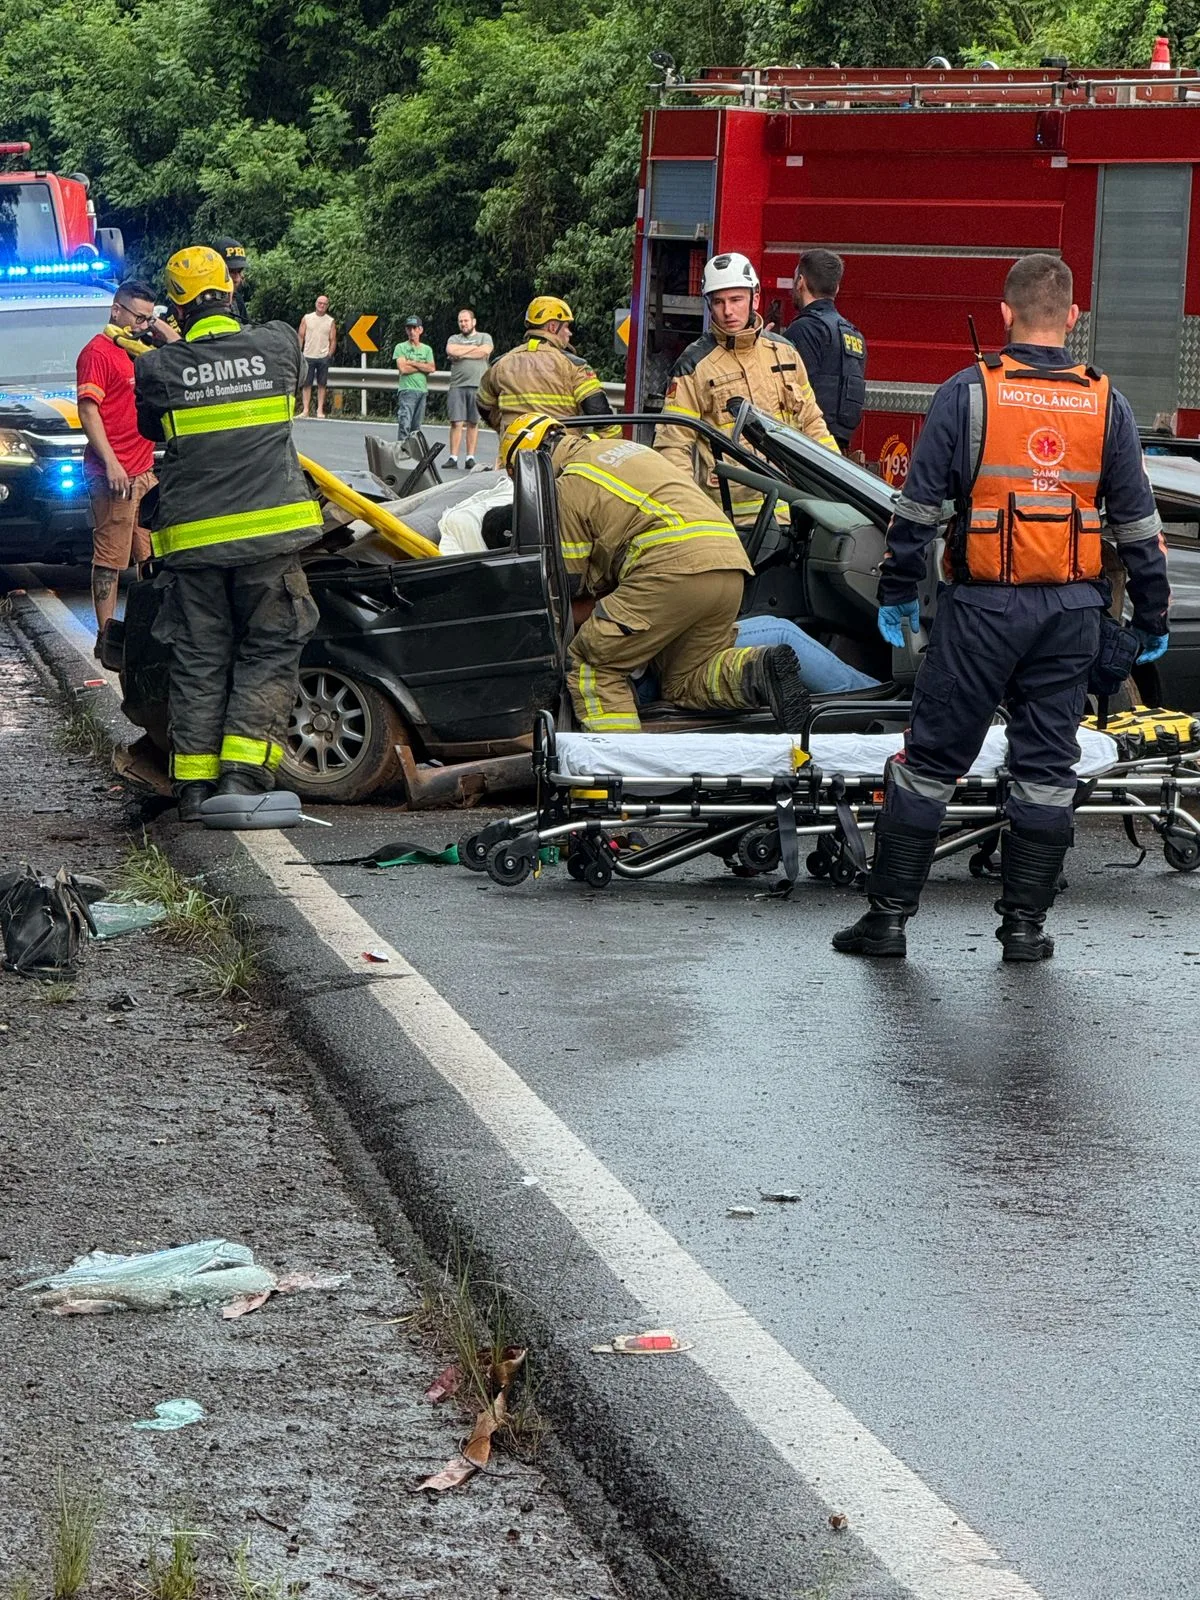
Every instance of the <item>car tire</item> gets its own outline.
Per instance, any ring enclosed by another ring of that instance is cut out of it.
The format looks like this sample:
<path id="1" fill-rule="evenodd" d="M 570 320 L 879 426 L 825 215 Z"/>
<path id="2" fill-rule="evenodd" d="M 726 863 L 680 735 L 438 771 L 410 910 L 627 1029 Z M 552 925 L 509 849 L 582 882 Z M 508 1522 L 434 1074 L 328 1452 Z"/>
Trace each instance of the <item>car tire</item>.
<path id="1" fill-rule="evenodd" d="M 346 673 L 331 668 L 301 666 L 300 689 L 285 738 L 285 752 L 278 774 L 278 783 L 310 802 L 340 804 L 359 802 L 402 779 L 402 767 L 395 746 L 408 742 L 405 723 L 396 706 L 374 687 Z"/>

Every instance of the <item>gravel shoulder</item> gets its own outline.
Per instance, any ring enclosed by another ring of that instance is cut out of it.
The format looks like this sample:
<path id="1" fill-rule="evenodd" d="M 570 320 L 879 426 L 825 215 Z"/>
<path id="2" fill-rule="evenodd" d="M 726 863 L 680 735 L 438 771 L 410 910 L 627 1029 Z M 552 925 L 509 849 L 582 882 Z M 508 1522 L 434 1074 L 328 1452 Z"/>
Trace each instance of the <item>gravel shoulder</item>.
<path id="1" fill-rule="evenodd" d="M 199 1529 L 204 1594 L 233 1594 L 229 1555 L 249 1538 L 251 1571 L 266 1583 L 278 1578 L 315 1600 L 353 1595 L 606 1600 L 621 1593 L 592 1544 L 538 1468 L 505 1451 L 465 1489 L 438 1497 L 410 1489 L 456 1454 L 470 1423 L 461 1410 L 426 1404 L 422 1394 L 446 1356 L 423 1324 L 412 1235 L 365 1158 L 353 1186 L 332 1151 L 351 1141 L 289 1036 L 286 1017 L 265 1004 L 206 998 L 199 963 L 155 934 L 93 944 L 70 991 L 0 974 L 0 1507 L 0 1596 L 28 1572 L 34 1597 L 49 1596 L 46 1529 L 57 1476 L 104 1495 L 90 1595 L 145 1594 L 148 1548 L 180 1524 Z M 57 696 L 0 622 L 0 861 L 85 871 L 112 883 L 132 840 L 123 792 L 90 758 L 63 750 Z M 95 1247 L 128 1253 L 207 1238 L 244 1242 L 271 1268 L 349 1274 L 341 1290 L 298 1293 L 233 1322 L 210 1310 L 62 1317 L 34 1308 L 19 1286 Z M 172 1434 L 133 1430 L 164 1399 L 195 1399 L 206 1419 Z M 123 1011 L 111 1002 L 127 993 L 137 1004 Z"/>

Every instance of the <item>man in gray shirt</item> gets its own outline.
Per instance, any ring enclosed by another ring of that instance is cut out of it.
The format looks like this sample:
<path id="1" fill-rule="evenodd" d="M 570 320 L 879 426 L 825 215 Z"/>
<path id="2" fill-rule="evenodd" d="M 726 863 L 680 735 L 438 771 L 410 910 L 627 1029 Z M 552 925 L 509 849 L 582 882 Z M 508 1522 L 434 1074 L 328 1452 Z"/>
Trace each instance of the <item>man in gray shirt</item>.
<path id="1" fill-rule="evenodd" d="M 477 330 L 475 312 L 470 308 L 462 308 L 457 315 L 458 333 L 447 341 L 446 349 L 450 372 L 447 404 L 450 429 L 448 467 L 457 468 L 459 447 L 466 426 L 466 455 L 463 469 L 470 472 L 476 465 L 475 455 L 480 418 L 477 403 L 478 384 L 487 368 L 493 348 L 492 335 Z"/>

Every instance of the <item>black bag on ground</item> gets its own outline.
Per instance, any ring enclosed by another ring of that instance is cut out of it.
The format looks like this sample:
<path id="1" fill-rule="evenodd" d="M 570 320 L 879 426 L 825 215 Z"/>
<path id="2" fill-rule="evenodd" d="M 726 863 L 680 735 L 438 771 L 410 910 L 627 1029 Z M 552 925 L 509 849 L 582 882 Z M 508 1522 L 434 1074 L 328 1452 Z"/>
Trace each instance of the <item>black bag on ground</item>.
<path id="1" fill-rule="evenodd" d="M 1111 617 L 1101 617 L 1099 645 L 1089 673 L 1088 693 L 1100 697 L 1108 697 L 1117 693 L 1131 674 L 1140 648 L 1140 641 L 1134 632 Z"/>
<path id="2" fill-rule="evenodd" d="M 0 933 L 4 946 L 4 967 L 23 976 L 54 977 L 73 974 L 82 955 L 87 936 L 97 934 L 82 888 L 64 867 L 52 878 L 36 872 L 26 863 L 17 868 L 0 873 Z"/>

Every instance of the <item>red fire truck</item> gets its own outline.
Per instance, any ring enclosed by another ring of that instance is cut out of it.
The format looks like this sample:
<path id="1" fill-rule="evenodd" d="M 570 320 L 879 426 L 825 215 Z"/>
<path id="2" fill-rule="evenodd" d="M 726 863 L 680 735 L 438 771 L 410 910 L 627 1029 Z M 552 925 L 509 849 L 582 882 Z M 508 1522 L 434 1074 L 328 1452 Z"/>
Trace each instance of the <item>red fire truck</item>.
<path id="1" fill-rule="evenodd" d="M 65 177 L 46 171 L 0 170 L 0 280 L 12 282 L 47 275 L 52 267 L 60 280 L 67 265 L 79 267 L 78 276 L 85 277 L 93 272 L 92 264 L 98 259 L 108 262 L 108 272 L 119 270 L 124 252 L 120 230 L 97 227 L 95 208 L 89 196 L 89 180 L 81 173 Z M 0 142 L 0 161 L 29 153 L 31 147 L 27 142 Z"/>
<path id="2" fill-rule="evenodd" d="M 632 410 L 653 407 L 678 353 L 703 330 L 700 272 L 708 255 L 733 249 L 749 255 L 761 273 L 764 317 L 784 329 L 794 315 L 790 291 L 797 255 L 803 247 L 831 247 L 847 262 L 839 306 L 869 341 L 868 409 L 854 442 L 891 482 L 901 483 L 933 387 L 972 359 L 967 317 L 973 315 L 985 349 L 1004 340 L 998 305 L 1004 275 L 1015 258 L 1033 252 L 1059 253 L 1072 268 L 1082 314 L 1070 341 L 1072 352 L 1111 373 L 1145 428 L 1168 416 L 1179 435 L 1200 435 L 1200 77 L 1194 72 L 1123 72 L 1057 67 L 1026 71 L 771 69 L 754 71 L 714 70 L 685 85 L 667 68 L 662 103 L 645 115 L 626 400 Z"/>

